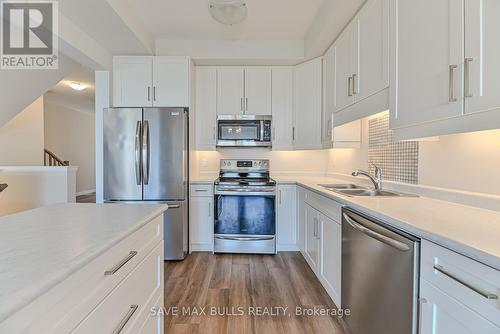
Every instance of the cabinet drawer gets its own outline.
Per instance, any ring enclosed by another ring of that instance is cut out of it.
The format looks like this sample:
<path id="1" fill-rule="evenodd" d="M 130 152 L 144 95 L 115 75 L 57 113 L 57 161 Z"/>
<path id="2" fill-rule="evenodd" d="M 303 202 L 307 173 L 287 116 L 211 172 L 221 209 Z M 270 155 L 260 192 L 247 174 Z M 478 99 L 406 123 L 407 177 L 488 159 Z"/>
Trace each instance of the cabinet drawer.
<path id="1" fill-rule="evenodd" d="M 190 193 L 192 197 L 212 197 L 214 188 L 213 184 L 192 184 L 191 187 L 191 191 Z"/>
<path id="2" fill-rule="evenodd" d="M 163 243 L 159 243 L 154 249 L 100 304 L 82 322 L 79 326 L 71 332 L 75 334 L 94 333 L 115 333 L 112 331 L 122 328 L 121 333 L 132 333 L 132 329 L 136 326 L 137 322 L 143 320 L 139 316 L 147 306 L 147 302 L 160 290 L 162 282 L 161 277 Z"/>
<path id="3" fill-rule="evenodd" d="M 36 301 L 25 311 L 29 313 L 19 312 L 18 318 L 13 319 L 13 323 L 20 323 L 22 319 L 35 314 L 41 314 L 33 322 L 24 325 L 24 333 L 68 333 L 79 324 L 84 317 L 91 313 L 116 286 L 161 242 L 163 238 L 163 215 L 160 215 L 142 227 L 75 273 L 44 296 Z M 115 274 L 105 272 L 116 269 Z M 138 252 L 133 256 L 130 252 Z"/>
<path id="4" fill-rule="evenodd" d="M 429 282 L 496 325 L 500 327 L 500 284 L 500 271 L 492 268 L 454 252 L 422 239 L 421 258 L 421 277 Z"/>
<path id="5" fill-rule="evenodd" d="M 306 191 L 305 198 L 305 202 L 307 203 L 325 215 L 340 224 L 342 220 L 341 216 L 342 212 L 342 205 L 335 201 L 324 196 L 322 196 L 311 191 Z"/>

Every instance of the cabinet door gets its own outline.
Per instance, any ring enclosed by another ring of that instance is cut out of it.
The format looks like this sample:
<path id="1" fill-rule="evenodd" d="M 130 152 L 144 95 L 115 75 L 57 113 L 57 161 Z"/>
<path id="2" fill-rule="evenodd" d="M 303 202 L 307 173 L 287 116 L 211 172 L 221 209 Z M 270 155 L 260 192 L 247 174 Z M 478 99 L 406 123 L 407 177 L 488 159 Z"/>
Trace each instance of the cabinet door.
<path id="1" fill-rule="evenodd" d="M 426 122 L 460 116 L 463 112 L 463 0 L 436 1 L 432 0 L 399 0 L 395 5 L 397 50 L 396 54 L 395 91 L 391 91 L 391 127 L 395 128 L 415 125 Z"/>
<path id="2" fill-rule="evenodd" d="M 321 124 L 322 102 L 322 58 L 317 58 L 296 66 L 294 73 L 294 126 L 292 130 L 292 134 L 295 149 L 321 149 Z"/>
<path id="3" fill-rule="evenodd" d="M 217 70 L 214 68 L 209 68 L 197 67 L 196 72 L 196 87 L 195 120 L 195 126 L 196 148 L 199 150 L 215 150 L 216 144 L 216 125 L 217 103 Z"/>
<path id="4" fill-rule="evenodd" d="M 172 57 L 154 57 L 153 76 L 153 105 L 159 107 L 189 107 L 189 58 L 185 57 Z"/>
<path id="5" fill-rule="evenodd" d="M 293 67 L 276 67 L 272 69 L 272 107 L 273 127 L 272 132 L 273 144 L 273 150 L 289 150 L 293 149 L 292 131 L 293 123 Z"/>
<path id="6" fill-rule="evenodd" d="M 345 30 L 337 40 L 335 44 L 335 110 L 337 112 L 353 104 L 354 102 L 354 96 L 357 91 L 353 85 L 359 82 L 358 78 L 354 76 L 357 75 L 357 21 L 353 21 Z"/>
<path id="7" fill-rule="evenodd" d="M 244 109 L 246 114 L 255 115 L 271 115 L 271 69 L 268 67 L 245 68 L 245 105 Z"/>
<path id="8" fill-rule="evenodd" d="M 190 202 L 190 238 L 191 250 L 196 251 L 213 251 L 213 242 L 214 220 L 213 216 L 214 212 L 213 201 L 213 197 L 191 197 Z"/>
<path id="9" fill-rule="evenodd" d="M 333 148 L 333 143 L 332 133 L 333 129 L 333 116 L 335 105 L 335 49 L 333 46 L 328 49 L 323 58 L 323 98 L 322 121 L 322 148 Z"/>
<path id="10" fill-rule="evenodd" d="M 354 96 L 356 101 L 364 99 L 388 87 L 389 67 L 389 29 L 388 31 L 389 21 L 388 10 L 389 0 L 369 0 L 357 17 L 359 32 L 359 48 L 358 52 L 359 62 L 358 76 L 359 80 L 355 82 L 360 92 Z"/>
<path id="11" fill-rule="evenodd" d="M 316 210 L 307 204 L 305 204 L 305 256 L 308 261 L 311 268 L 315 273 L 317 269 L 319 261 L 319 216 L 317 210 Z"/>
<path id="12" fill-rule="evenodd" d="M 305 194 L 306 190 L 298 185 L 297 187 L 297 207 L 296 211 L 297 227 L 297 233 L 298 247 L 300 251 L 304 256 L 305 252 L 305 240 L 306 230 L 305 232 L 306 226 L 305 221 L 306 217 L 306 213 L 305 206 L 306 208 L 305 198 Z"/>
<path id="13" fill-rule="evenodd" d="M 278 251 L 296 251 L 297 237 L 296 215 L 295 211 L 296 207 L 296 185 L 280 185 L 277 189 L 277 243 Z"/>
<path id="14" fill-rule="evenodd" d="M 465 75 L 465 113 L 467 114 L 491 110 L 500 108 L 500 95 L 498 92 L 500 84 L 500 1 L 496 0 L 465 0 Z"/>
<path id="15" fill-rule="evenodd" d="M 437 288 L 425 280 L 421 280 L 420 288 L 421 304 L 421 314 L 420 333 L 425 334 L 500 334 L 500 329 L 493 324 L 448 295 Z"/>
<path id="16" fill-rule="evenodd" d="M 323 215 L 320 215 L 321 224 L 320 233 L 320 259 L 321 257 L 320 275 L 324 286 L 334 302 L 337 306 L 341 305 L 341 243 L 341 224 Z"/>
<path id="17" fill-rule="evenodd" d="M 222 67 L 218 69 L 218 74 L 217 79 L 218 83 L 217 115 L 235 115 L 244 113 L 244 72 L 243 68 L 235 67 L 228 67 L 226 68 Z"/>
<path id="18" fill-rule="evenodd" d="M 145 107 L 152 106 L 153 82 L 152 74 L 153 62 L 153 57 L 145 56 L 121 56 L 114 58 L 113 67 L 113 105 L 116 107 Z"/>

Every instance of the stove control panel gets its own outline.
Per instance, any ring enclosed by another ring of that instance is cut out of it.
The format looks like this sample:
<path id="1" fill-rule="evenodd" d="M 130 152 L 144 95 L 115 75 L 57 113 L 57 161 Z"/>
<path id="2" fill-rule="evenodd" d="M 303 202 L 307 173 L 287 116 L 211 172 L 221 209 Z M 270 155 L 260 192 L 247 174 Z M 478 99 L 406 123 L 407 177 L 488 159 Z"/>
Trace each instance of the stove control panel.
<path id="1" fill-rule="evenodd" d="M 270 166 L 269 160 L 236 160 L 224 159 L 220 161 L 220 169 L 226 171 L 230 170 L 237 171 L 246 171 L 244 172 L 253 171 L 269 171 L 269 164 Z"/>

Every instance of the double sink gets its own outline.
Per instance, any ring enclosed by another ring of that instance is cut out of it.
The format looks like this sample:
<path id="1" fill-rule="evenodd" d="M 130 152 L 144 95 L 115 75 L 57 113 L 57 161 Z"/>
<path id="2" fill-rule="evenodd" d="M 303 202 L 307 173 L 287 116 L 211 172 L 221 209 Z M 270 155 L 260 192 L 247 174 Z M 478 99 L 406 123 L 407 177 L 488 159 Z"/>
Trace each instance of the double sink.
<path id="1" fill-rule="evenodd" d="M 358 197 L 356 196 L 367 197 L 419 197 L 416 195 L 404 193 L 388 190 L 375 190 L 353 184 L 320 184 L 318 185 L 330 191 L 339 193 L 344 195 Z"/>

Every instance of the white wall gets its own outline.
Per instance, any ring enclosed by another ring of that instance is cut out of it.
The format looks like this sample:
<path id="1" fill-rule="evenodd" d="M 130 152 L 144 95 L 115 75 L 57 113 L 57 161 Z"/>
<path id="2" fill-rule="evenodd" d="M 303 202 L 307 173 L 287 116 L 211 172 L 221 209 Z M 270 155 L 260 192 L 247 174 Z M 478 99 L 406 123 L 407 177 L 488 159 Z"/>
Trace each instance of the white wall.
<path id="1" fill-rule="evenodd" d="M 0 183 L 5 183 L 9 185 L 4 191 L 0 193 L 0 216 L 57 203 L 75 202 L 76 167 L 49 167 L 37 166 L 31 167 L 27 166 L 23 167 L 0 166 Z"/>
<path id="2" fill-rule="evenodd" d="M 328 162 L 328 152 L 319 150 L 317 151 L 271 151 L 264 149 L 222 149 L 219 151 L 194 151 L 191 157 L 191 172 L 193 177 L 206 175 L 215 176 L 219 173 L 219 163 L 220 159 L 270 159 L 271 172 L 277 174 L 304 175 L 309 175 L 325 174 Z"/>
<path id="3" fill-rule="evenodd" d="M 500 195 L 500 175 L 499 171 L 500 161 L 500 130 L 476 132 L 452 135 L 439 137 L 439 141 L 420 141 L 419 146 L 419 185 L 421 185 L 473 192 Z M 329 150 L 329 164 L 328 173 L 350 174 L 354 170 L 360 168 L 367 168 L 368 152 L 368 128 L 367 119 L 363 119 L 362 144 L 361 149 L 335 149 Z"/>
<path id="4" fill-rule="evenodd" d="M 0 165 L 7 166 L 12 166 L 43 165 L 44 134 L 43 107 L 43 97 L 40 97 L 0 128 Z"/>
<path id="5" fill-rule="evenodd" d="M 95 118 L 93 102 L 89 100 L 88 111 L 78 111 L 46 99 L 45 108 L 45 146 L 63 160 L 68 160 L 72 166 L 78 166 L 76 185 L 76 189 L 77 193 L 87 192 L 95 190 Z"/>

